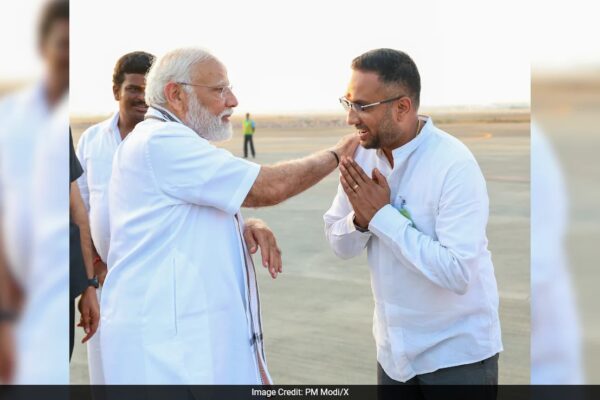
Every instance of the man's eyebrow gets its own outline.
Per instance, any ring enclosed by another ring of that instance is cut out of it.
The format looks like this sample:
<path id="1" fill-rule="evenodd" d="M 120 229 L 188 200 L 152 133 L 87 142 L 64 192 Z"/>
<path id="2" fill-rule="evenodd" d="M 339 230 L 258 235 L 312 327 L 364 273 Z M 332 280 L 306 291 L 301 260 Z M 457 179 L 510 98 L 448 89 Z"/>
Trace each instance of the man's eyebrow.
<path id="1" fill-rule="evenodd" d="M 353 100 L 347 99 L 353 103 L 363 105 L 361 104 L 366 104 L 367 102 L 367 101 L 359 99 L 351 99 Z"/>
<path id="2" fill-rule="evenodd" d="M 367 102 L 367 101 L 355 98 L 353 99 L 350 93 L 346 93 L 344 97 L 351 102 L 357 104 L 366 104 Z"/>

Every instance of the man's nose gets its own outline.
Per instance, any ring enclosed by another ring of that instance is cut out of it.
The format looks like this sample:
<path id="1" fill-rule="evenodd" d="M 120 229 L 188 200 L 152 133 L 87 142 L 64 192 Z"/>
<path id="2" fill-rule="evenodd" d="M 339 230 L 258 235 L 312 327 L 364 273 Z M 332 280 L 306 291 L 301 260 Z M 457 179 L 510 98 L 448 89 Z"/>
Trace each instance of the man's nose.
<path id="1" fill-rule="evenodd" d="M 357 112 L 352 108 L 350 108 L 349 112 L 348 110 L 346 121 L 348 125 L 357 125 L 360 123 L 360 119 Z"/>
<path id="2" fill-rule="evenodd" d="M 238 103 L 238 101 L 236 97 L 233 93 L 234 92 L 229 91 L 226 96 L 226 106 L 230 108 L 237 107 Z"/>

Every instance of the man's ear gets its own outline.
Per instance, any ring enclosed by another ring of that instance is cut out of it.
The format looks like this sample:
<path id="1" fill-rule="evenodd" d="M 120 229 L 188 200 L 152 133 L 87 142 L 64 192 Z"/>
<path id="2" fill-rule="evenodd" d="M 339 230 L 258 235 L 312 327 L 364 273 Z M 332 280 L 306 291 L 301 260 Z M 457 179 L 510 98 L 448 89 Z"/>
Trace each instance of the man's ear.
<path id="1" fill-rule="evenodd" d="M 186 99 L 186 95 L 187 94 L 183 93 L 182 86 L 174 82 L 170 82 L 165 85 L 164 90 L 164 94 L 168 104 L 176 111 L 184 114 L 187 110 L 185 110 Z"/>
<path id="2" fill-rule="evenodd" d="M 113 84 L 113 92 L 114 98 L 116 101 L 120 101 L 120 86 Z"/>
<path id="3" fill-rule="evenodd" d="M 413 103 L 411 98 L 407 96 L 403 97 L 397 101 L 396 109 L 396 113 L 397 119 L 399 122 L 403 120 L 406 115 L 413 109 Z"/>

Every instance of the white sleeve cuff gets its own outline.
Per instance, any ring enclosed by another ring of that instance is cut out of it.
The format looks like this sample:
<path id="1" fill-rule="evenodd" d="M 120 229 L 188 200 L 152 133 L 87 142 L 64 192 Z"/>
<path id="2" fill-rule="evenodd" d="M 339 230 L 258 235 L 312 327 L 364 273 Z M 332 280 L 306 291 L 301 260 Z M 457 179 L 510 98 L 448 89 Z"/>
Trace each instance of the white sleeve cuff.
<path id="1" fill-rule="evenodd" d="M 395 237 L 399 229 L 404 229 L 410 225 L 411 221 L 403 215 L 390 204 L 388 204 L 380 209 L 372 218 L 369 224 L 369 229 L 373 234 L 390 238 Z"/>
<path id="2" fill-rule="evenodd" d="M 370 236 L 372 234 L 368 231 L 362 232 L 357 229 L 355 224 L 354 222 L 355 214 L 352 210 L 346 218 L 345 228 L 346 232 L 344 233 L 351 233 L 356 232 L 358 235 L 366 237 Z"/>
<path id="3" fill-rule="evenodd" d="M 368 238 L 370 236 L 370 232 L 361 232 L 355 228 L 354 219 L 355 214 L 352 210 L 347 216 L 333 224 L 331 233 L 336 236 L 341 236 L 355 233 L 357 235 L 363 236 Z"/>

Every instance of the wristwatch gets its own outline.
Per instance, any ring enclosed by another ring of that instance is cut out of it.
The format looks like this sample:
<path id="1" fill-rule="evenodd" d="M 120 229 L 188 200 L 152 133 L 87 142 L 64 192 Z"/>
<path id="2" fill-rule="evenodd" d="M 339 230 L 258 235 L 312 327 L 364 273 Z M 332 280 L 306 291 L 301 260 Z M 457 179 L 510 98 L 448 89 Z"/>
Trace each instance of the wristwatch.
<path id="1" fill-rule="evenodd" d="M 99 288 L 99 280 L 97 276 L 93 276 L 95 277 L 88 279 L 88 286 L 93 286 L 95 288 Z"/>
<path id="2" fill-rule="evenodd" d="M 4 310 L 0 309 L 0 322 L 14 322 L 16 319 L 16 313 L 12 311 Z"/>
<path id="3" fill-rule="evenodd" d="M 356 230 L 362 233 L 370 232 L 369 231 L 368 226 L 367 228 L 363 228 L 356 224 L 355 218 L 353 219 L 353 223 L 354 225 Z"/>

